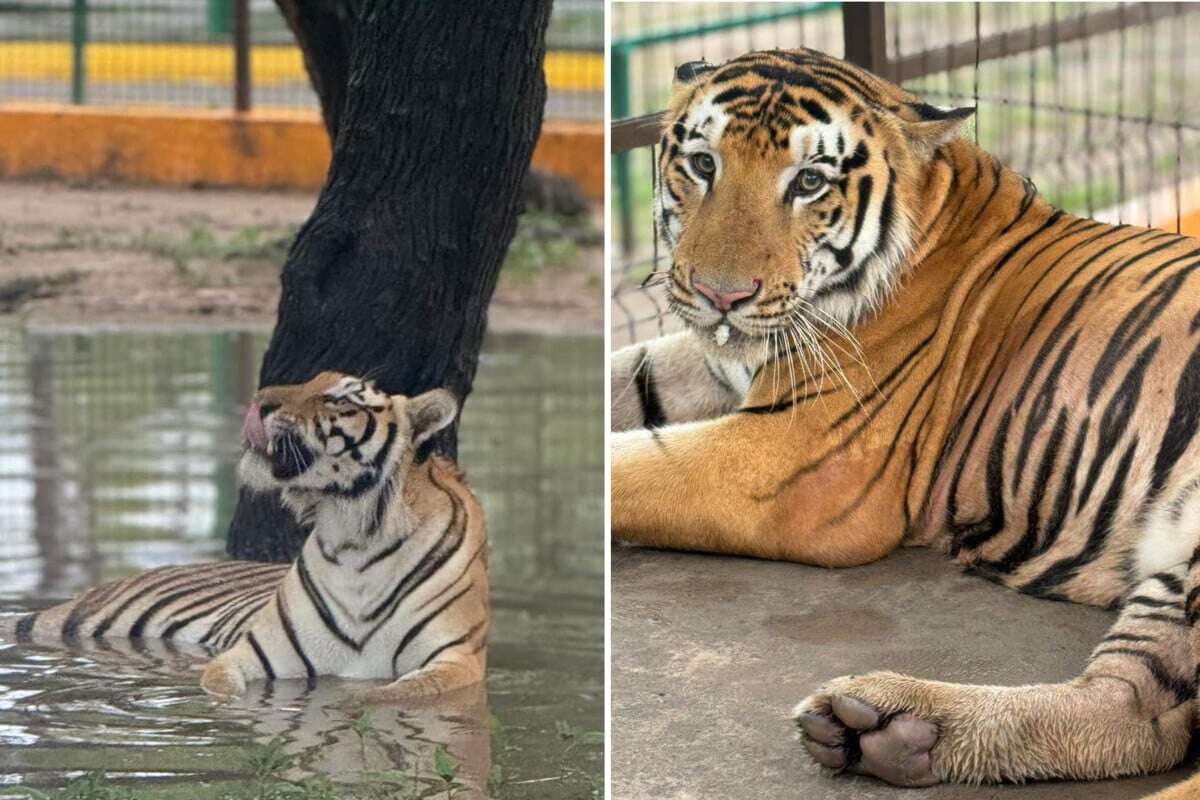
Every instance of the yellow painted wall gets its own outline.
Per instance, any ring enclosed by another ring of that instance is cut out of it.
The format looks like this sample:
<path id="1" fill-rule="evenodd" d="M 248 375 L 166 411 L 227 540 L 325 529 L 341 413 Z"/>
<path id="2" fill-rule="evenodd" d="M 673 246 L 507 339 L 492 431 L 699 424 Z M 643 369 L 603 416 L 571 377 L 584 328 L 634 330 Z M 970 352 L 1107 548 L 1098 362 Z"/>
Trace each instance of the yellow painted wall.
<path id="1" fill-rule="evenodd" d="M 166 82 L 196 82 L 231 85 L 234 68 L 232 48 L 228 44 L 134 43 L 94 42 L 87 45 L 85 67 L 88 81 L 110 83 Z M 72 78 L 72 46 L 66 42 L 8 41 L 0 43 L 0 80 L 51 80 L 66 83 Z M 547 82 L 552 89 L 564 91 L 604 91 L 604 66 L 602 53 L 553 51 L 546 55 L 545 66 Z M 271 85 L 294 82 L 309 84 L 299 49 L 293 46 L 261 45 L 251 49 L 251 74 L 254 85 Z"/>

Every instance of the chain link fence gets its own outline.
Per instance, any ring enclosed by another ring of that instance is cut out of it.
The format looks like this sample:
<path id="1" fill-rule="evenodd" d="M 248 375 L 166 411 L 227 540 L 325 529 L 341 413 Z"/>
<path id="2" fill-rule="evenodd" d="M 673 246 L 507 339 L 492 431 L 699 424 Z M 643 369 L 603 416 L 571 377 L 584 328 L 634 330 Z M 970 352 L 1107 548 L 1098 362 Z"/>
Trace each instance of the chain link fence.
<path id="1" fill-rule="evenodd" d="M 245 49 L 248 60 L 247 95 L 256 107 L 316 108 L 317 102 L 292 35 L 273 0 L 247 0 L 248 37 L 235 36 L 235 0 L 0 0 L 0 102 L 49 102 L 109 106 L 162 105 L 185 108 L 229 108 L 235 104 L 238 48 Z M 547 77 L 550 88 L 546 117 L 603 119 L 604 0 L 561 0 L 555 3 L 548 35 Z"/>
<path id="2" fill-rule="evenodd" d="M 33 327 L 0 322 L 0 411 L 7 423 L 0 437 L 0 573 L 7 591 L 60 596 L 106 579 L 158 566 L 220 557 L 237 497 L 236 476 L 242 414 L 257 382 L 258 366 L 269 337 L 265 330 L 143 329 L 106 331 L 87 327 Z M 512 334 L 489 336 L 461 427 L 459 460 L 486 509 L 493 543 L 491 571 L 499 591 L 516 595 L 538 586 L 550 591 L 595 593 L 603 577 L 603 435 L 603 341 L 598 337 L 545 337 Z"/>
<path id="3" fill-rule="evenodd" d="M 718 62 L 749 50 L 806 46 L 840 57 L 850 50 L 853 59 L 939 105 L 977 106 L 974 127 L 966 133 L 1017 171 L 1029 176 L 1050 201 L 1071 212 L 1200 235 L 1200 85 L 1190 77 L 1200 73 L 1200 3 L 887 3 L 778 5 L 641 3 L 614 3 L 614 68 L 619 41 L 633 41 L 628 62 L 630 92 L 625 114 L 614 114 L 614 237 L 619 249 L 612 261 L 613 342 L 615 348 L 677 329 L 659 292 L 641 287 L 650 271 L 662 265 L 650 211 L 656 153 L 657 117 L 645 116 L 665 106 L 675 64 L 698 58 Z M 614 104 L 619 85 L 614 74 Z"/>

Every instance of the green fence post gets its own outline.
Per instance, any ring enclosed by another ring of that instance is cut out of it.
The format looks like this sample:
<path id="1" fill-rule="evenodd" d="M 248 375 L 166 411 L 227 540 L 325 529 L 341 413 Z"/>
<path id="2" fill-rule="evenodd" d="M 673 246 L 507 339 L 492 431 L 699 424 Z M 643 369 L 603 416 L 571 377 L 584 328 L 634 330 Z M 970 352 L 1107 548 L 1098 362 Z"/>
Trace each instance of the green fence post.
<path id="1" fill-rule="evenodd" d="M 616 153 L 613 159 L 613 172 L 616 185 L 618 210 L 621 228 L 621 241 L 622 251 L 627 257 L 634 247 L 634 234 L 632 216 L 632 199 L 628 152 Z M 629 115 L 629 49 L 622 46 L 613 46 L 610 51 L 612 88 L 611 93 L 612 110 L 611 119 L 623 119 Z"/>
<path id="2" fill-rule="evenodd" d="M 74 0 L 72 9 L 72 75 L 71 98 L 73 104 L 81 104 L 85 103 L 86 65 L 86 48 L 88 36 L 88 15 L 87 0 Z"/>
<path id="3" fill-rule="evenodd" d="M 227 35 L 231 32 L 232 20 L 232 0 L 207 0 L 207 23 L 208 31 L 211 36 Z"/>

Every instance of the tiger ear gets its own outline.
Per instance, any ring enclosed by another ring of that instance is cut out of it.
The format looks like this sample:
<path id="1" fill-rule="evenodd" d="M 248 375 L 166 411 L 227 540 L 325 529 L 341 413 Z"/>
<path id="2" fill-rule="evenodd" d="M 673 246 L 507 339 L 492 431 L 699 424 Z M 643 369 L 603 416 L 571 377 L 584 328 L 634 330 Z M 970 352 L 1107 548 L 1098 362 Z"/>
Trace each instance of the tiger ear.
<path id="1" fill-rule="evenodd" d="M 676 89 L 694 82 L 717 68 L 713 63 L 702 61 L 690 61 L 679 65 L 675 68 L 673 88 Z"/>
<path id="2" fill-rule="evenodd" d="M 405 403 L 405 410 L 410 423 L 414 448 L 419 446 L 453 421 L 458 411 L 458 400 L 446 389 L 436 389 L 408 399 Z"/>
<path id="3" fill-rule="evenodd" d="M 926 156 L 931 155 L 939 146 L 957 137 L 965 121 L 976 113 L 974 107 L 941 108 L 922 102 L 916 102 L 902 105 L 899 113 L 906 138 L 914 149 Z"/>

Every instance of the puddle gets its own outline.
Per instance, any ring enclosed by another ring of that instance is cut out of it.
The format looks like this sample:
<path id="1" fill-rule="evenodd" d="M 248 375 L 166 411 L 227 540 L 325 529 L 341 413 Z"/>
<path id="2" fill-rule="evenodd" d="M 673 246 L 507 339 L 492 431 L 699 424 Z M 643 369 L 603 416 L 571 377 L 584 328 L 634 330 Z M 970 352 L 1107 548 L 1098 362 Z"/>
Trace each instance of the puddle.
<path id="1" fill-rule="evenodd" d="M 0 797 L 39 797 L 97 770 L 138 798 L 411 797 L 587 798 L 602 795 L 603 731 L 603 344 L 600 338 L 493 336 L 487 340 L 474 393 L 468 401 L 460 435 L 460 461 L 489 515 L 493 612 L 487 690 L 465 691 L 438 705 L 378 708 L 364 721 L 348 701 L 355 684 L 331 679 L 254 684 L 245 699 L 217 705 L 198 688 L 198 653 L 153 642 L 62 649 L 4 646 L 0 650 Z M 253 388 L 265 331 L 108 331 L 24 328 L 0 325 L 0 610 L 13 611 L 46 606 L 96 582 L 158 566 L 219 558 L 236 495 L 233 479 L 242 404 Z"/>

